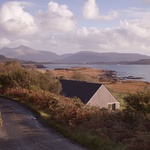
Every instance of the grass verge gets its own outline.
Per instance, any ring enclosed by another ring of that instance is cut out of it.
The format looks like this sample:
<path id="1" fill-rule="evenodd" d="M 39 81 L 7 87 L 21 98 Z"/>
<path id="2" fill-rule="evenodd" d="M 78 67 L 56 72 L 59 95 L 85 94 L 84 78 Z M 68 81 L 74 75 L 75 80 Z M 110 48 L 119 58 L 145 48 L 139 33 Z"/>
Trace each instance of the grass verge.
<path id="1" fill-rule="evenodd" d="M 1 94 L 0 93 L 0 97 L 7 98 L 16 102 L 17 102 L 26 107 L 31 111 L 36 114 L 37 118 L 41 123 L 41 120 L 43 124 L 49 127 L 54 129 L 65 137 L 70 139 L 74 141 L 82 146 L 89 148 L 91 150 L 121 150 L 123 146 L 121 143 L 117 143 L 117 144 L 109 140 L 107 140 L 107 141 L 100 138 L 98 137 L 100 136 L 93 135 L 90 131 L 86 131 L 82 128 L 76 129 L 69 128 L 68 126 L 60 124 L 57 122 L 51 119 L 50 118 L 50 114 L 45 112 L 41 110 L 39 110 L 31 104 L 24 101 L 24 100 L 17 98 L 13 98 L 9 96 L 5 96 Z"/>

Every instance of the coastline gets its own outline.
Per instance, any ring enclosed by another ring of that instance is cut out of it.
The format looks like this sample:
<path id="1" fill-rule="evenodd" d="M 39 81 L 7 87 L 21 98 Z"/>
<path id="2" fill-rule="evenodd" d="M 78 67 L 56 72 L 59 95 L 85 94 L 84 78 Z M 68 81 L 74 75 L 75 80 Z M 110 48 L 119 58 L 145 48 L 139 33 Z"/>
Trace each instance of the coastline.
<path id="1" fill-rule="evenodd" d="M 83 71 L 89 70 L 89 73 L 91 69 L 91 72 L 96 71 L 94 70 L 98 69 L 100 73 L 100 79 L 103 83 L 103 81 L 107 81 L 108 80 L 113 82 L 122 81 L 132 81 L 130 80 L 136 81 L 136 80 L 138 81 L 142 81 L 144 78 L 140 76 L 135 76 L 131 75 L 123 76 L 121 77 L 117 75 L 118 73 L 117 71 L 113 70 L 109 70 L 100 68 L 86 67 L 82 66 L 84 67 L 80 66 L 67 68 L 64 67 L 64 68 L 59 67 L 61 68 L 58 67 L 53 69 L 49 69 L 43 65 L 42 67 L 40 66 L 41 67 L 36 66 L 37 70 L 38 70 L 44 73 L 45 72 L 50 72 L 54 73 L 54 75 L 58 76 L 56 77 L 64 76 L 66 77 L 67 76 L 65 72 L 67 71 L 67 73 L 70 73 L 72 71 L 80 71 L 78 70 L 82 71 L 85 70 Z M 145 82 L 144 80 L 143 82 Z"/>
<path id="2" fill-rule="evenodd" d="M 143 79 L 136 79 L 139 80 L 149 82 L 150 82 L 150 75 L 149 77 L 150 71 L 150 65 L 107 65 L 109 64 L 105 65 L 95 65 L 79 64 L 43 64 L 46 68 L 43 69 L 50 70 L 54 70 L 56 68 L 67 68 L 76 67 L 80 67 L 95 68 L 103 70 L 109 70 L 109 71 L 111 70 L 117 72 L 117 77 L 119 78 L 123 78 L 133 76 L 135 78 L 143 77 L 141 78 Z"/>
<path id="3" fill-rule="evenodd" d="M 133 79 L 123 79 L 117 76 L 117 72 L 116 71 L 101 69 L 97 68 L 81 67 L 74 67 L 70 68 L 57 68 L 53 70 L 39 69 L 38 70 L 43 73 L 49 73 L 57 78 L 72 79 L 85 81 L 90 82 L 98 83 L 103 84 L 108 88 L 111 93 L 113 93 L 114 97 L 120 101 L 126 94 L 133 93 L 138 92 L 136 91 L 150 90 L 150 82 Z"/>

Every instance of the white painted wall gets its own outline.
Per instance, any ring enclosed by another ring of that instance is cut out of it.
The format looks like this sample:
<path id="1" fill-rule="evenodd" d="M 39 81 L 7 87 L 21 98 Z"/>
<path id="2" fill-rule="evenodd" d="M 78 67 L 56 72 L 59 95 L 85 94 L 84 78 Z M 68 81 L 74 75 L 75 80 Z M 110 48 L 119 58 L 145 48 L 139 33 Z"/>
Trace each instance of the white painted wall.
<path id="1" fill-rule="evenodd" d="M 99 106 L 101 108 L 108 108 L 108 104 L 114 104 L 115 102 L 116 106 L 116 109 L 119 109 L 120 108 L 120 104 L 113 96 L 107 89 L 103 84 L 96 92 L 88 102 L 87 105 L 90 104 L 88 105 L 95 106 Z"/>

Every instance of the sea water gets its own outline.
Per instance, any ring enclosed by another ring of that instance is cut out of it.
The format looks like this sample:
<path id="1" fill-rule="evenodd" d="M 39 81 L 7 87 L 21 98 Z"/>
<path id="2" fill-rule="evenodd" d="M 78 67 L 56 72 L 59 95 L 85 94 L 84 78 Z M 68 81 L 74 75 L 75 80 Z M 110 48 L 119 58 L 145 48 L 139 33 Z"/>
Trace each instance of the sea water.
<path id="1" fill-rule="evenodd" d="M 52 70 L 56 68 L 64 68 L 79 67 L 83 67 L 98 68 L 106 70 L 112 70 L 117 72 L 117 76 L 120 77 L 126 77 L 131 76 L 136 77 L 140 77 L 144 78 L 139 80 L 146 81 L 150 82 L 150 65 L 102 65 L 96 64 L 92 65 L 84 64 L 46 64 L 43 66 L 45 66 L 47 70 Z"/>

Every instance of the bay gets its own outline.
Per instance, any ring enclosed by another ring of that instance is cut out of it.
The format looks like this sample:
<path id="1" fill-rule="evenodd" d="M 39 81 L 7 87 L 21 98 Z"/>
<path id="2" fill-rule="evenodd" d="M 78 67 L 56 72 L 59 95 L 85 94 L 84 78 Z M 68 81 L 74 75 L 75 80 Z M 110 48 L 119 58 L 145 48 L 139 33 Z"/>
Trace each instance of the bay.
<path id="1" fill-rule="evenodd" d="M 117 76 L 120 77 L 126 77 L 131 76 L 136 77 L 140 77 L 144 78 L 139 80 L 146 81 L 150 82 L 150 65 L 102 65 L 96 64 L 92 65 L 84 64 L 46 64 L 43 66 L 45 66 L 47 70 L 52 70 L 56 68 L 65 68 L 80 67 L 84 67 L 97 68 L 107 70 L 112 70 L 117 72 Z"/>

